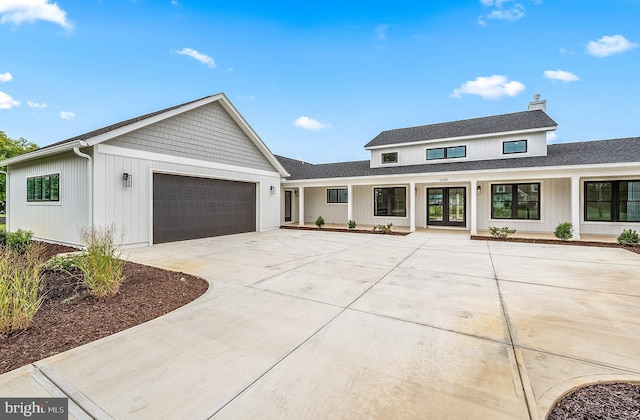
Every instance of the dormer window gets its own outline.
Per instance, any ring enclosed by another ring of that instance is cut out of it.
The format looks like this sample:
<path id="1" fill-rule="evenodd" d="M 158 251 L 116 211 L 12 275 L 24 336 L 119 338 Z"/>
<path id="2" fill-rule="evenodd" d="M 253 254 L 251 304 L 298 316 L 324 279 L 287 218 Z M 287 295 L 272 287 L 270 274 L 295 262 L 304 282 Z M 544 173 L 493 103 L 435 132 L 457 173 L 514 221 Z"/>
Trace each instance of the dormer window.
<path id="1" fill-rule="evenodd" d="M 394 152 L 390 153 L 382 153 L 382 164 L 386 164 L 397 163 L 398 161 L 398 154 L 397 152 Z"/>
<path id="2" fill-rule="evenodd" d="M 516 141 L 509 141 L 503 142 L 503 154 L 527 153 L 527 140 L 518 140 Z"/>
<path id="3" fill-rule="evenodd" d="M 427 160 L 449 159 L 454 158 L 459 158 L 466 157 L 466 146 L 453 146 L 455 147 L 439 148 L 427 149 Z"/>

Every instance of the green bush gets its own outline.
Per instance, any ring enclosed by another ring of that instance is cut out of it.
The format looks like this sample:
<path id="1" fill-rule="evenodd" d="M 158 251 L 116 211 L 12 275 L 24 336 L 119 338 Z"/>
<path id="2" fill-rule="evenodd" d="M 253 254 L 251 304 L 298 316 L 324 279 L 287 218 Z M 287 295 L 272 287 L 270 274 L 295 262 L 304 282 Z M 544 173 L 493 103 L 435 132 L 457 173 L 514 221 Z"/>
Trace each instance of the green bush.
<path id="1" fill-rule="evenodd" d="M 3 226 L 1 227 L 0 228 L 0 247 L 4 247 L 6 244 L 6 230 L 4 226 Z"/>
<path id="2" fill-rule="evenodd" d="M 30 246 L 23 252 L 7 248 L 0 248 L 0 336 L 5 336 L 13 332 L 24 330 L 28 328 L 43 301 L 43 297 L 38 295 L 38 291 L 41 278 L 40 267 L 41 246 Z"/>
<path id="3" fill-rule="evenodd" d="M 621 232 L 617 239 L 618 244 L 623 246 L 627 246 L 640 243 L 640 236 L 635 230 L 631 229 L 626 229 Z"/>
<path id="4" fill-rule="evenodd" d="M 489 231 L 492 236 L 492 237 L 496 238 L 503 239 L 507 238 L 515 233 L 516 233 L 517 230 L 513 228 L 505 227 L 489 227 Z"/>
<path id="5" fill-rule="evenodd" d="M 323 217 L 322 216 L 318 216 L 318 217 L 315 222 L 315 223 L 318 228 L 322 228 L 325 224 L 325 221 Z"/>
<path id="6" fill-rule="evenodd" d="M 386 225 L 378 225 L 373 227 L 373 231 L 376 232 L 378 232 L 384 234 L 391 234 L 393 231 L 393 225 L 394 224 L 390 223 Z"/>
<path id="7" fill-rule="evenodd" d="M 570 222 L 561 222 L 556 228 L 554 232 L 555 237 L 560 239 L 564 241 L 569 240 L 573 235 L 573 224 Z"/>
<path id="8" fill-rule="evenodd" d="M 79 257 L 76 255 L 56 255 L 49 259 L 49 260 L 42 264 L 41 269 L 47 271 L 58 271 L 71 272 L 77 269 L 79 269 L 78 262 Z"/>
<path id="9" fill-rule="evenodd" d="M 84 281 L 93 296 L 100 298 L 105 298 L 114 297 L 118 292 L 120 286 L 124 280 L 123 270 L 124 268 L 124 261 L 120 259 L 122 253 L 120 248 L 116 246 L 115 241 L 116 230 L 114 224 L 104 228 L 94 227 L 85 228 L 80 230 L 80 237 L 87 249 L 77 258 L 76 263 L 78 267 L 84 275 Z"/>
<path id="10" fill-rule="evenodd" d="M 348 229 L 351 230 L 355 229 L 357 225 L 355 220 L 349 220 L 348 223 Z"/>
<path id="11" fill-rule="evenodd" d="M 19 229 L 14 232 L 6 232 L 4 235 L 4 246 L 10 250 L 12 250 L 23 253 L 26 252 L 32 243 L 33 232 Z"/>

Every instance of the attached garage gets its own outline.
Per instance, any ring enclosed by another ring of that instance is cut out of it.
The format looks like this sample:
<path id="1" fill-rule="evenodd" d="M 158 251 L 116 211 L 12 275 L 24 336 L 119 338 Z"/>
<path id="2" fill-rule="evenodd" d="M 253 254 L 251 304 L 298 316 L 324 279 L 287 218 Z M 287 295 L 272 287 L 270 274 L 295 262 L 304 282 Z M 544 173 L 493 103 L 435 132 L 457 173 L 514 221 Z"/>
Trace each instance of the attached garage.
<path id="1" fill-rule="evenodd" d="M 153 173 L 153 244 L 256 231 L 256 184 L 252 183 L 158 173 Z"/>

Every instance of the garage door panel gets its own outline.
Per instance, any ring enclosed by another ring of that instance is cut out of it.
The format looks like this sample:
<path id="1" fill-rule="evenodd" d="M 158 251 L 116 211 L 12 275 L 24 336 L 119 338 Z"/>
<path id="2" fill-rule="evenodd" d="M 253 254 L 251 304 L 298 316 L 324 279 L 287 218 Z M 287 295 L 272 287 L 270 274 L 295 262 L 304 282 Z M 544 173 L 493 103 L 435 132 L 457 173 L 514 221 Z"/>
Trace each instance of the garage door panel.
<path id="1" fill-rule="evenodd" d="M 153 199 L 153 243 L 159 243 L 255 231 L 256 227 L 256 185 L 252 183 L 162 174 L 154 174 Z"/>

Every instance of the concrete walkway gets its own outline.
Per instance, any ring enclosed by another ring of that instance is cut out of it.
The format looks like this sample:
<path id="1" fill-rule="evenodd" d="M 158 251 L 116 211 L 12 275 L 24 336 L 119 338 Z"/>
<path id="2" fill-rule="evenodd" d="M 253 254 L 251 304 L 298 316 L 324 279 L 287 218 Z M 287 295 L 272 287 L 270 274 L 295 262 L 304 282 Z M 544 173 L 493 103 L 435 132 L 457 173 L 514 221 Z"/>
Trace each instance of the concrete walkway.
<path id="1" fill-rule="evenodd" d="M 640 381 L 640 255 L 620 249 L 469 241 L 468 236 L 418 232 L 404 236 L 285 230 L 279 230 L 167 244 L 130 251 L 130 260 L 200 275 L 212 283 L 208 292 L 193 303 L 153 321 L 0 376 L 0 396 L 71 396 L 74 418 L 153 419 L 329 418 L 542 419 L 556 399 L 576 385 L 613 380 Z"/>

